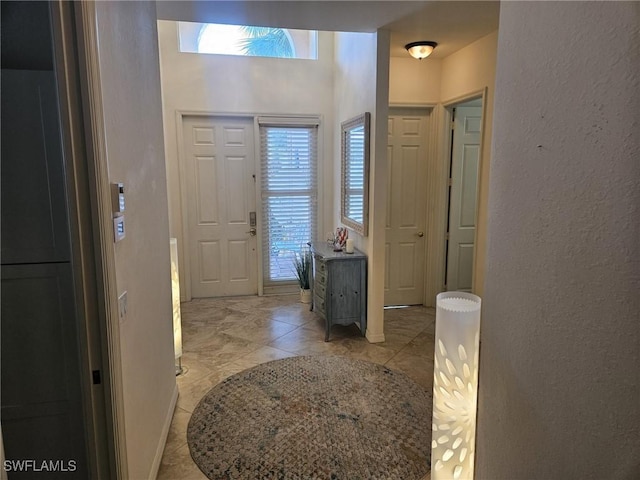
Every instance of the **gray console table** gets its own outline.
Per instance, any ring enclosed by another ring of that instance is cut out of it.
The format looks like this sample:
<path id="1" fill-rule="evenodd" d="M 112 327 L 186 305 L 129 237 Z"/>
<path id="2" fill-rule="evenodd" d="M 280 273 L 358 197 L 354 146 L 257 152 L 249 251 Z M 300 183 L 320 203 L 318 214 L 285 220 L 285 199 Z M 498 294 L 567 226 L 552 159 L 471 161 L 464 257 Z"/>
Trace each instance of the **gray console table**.
<path id="1" fill-rule="evenodd" d="M 311 244 L 313 258 L 312 310 L 324 318 L 326 327 L 325 340 L 328 342 L 332 325 L 348 325 L 355 322 L 359 327 L 363 336 L 366 332 L 366 308 L 367 296 L 366 292 L 367 272 L 367 256 L 356 249 L 352 255 L 342 252 L 334 252 L 332 246 L 325 242 L 315 242 Z"/>

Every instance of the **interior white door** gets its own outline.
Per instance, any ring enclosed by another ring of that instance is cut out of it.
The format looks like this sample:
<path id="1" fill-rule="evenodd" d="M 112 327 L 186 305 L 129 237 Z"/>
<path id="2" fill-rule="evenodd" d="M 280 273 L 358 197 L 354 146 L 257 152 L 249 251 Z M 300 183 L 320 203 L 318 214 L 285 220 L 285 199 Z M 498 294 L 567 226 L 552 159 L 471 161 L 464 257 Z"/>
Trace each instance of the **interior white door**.
<path id="1" fill-rule="evenodd" d="M 252 119 L 219 117 L 189 116 L 183 119 L 183 135 L 187 193 L 188 227 L 188 248 L 192 297 L 207 297 L 249 295 L 257 294 L 257 277 L 256 226 L 250 224 L 251 212 L 256 212 L 254 131 Z"/>
<path id="2" fill-rule="evenodd" d="M 429 112 L 423 109 L 395 109 L 391 108 L 388 122 L 388 196 L 386 230 L 386 252 L 385 305 L 411 305 L 422 304 L 424 299 L 424 288 L 426 208 L 427 129 Z"/>
<path id="3" fill-rule="evenodd" d="M 476 211 L 482 118 L 482 106 L 458 106 L 455 110 L 452 149 L 450 189 L 449 224 L 449 238 L 447 248 L 446 288 L 450 291 L 471 291 L 472 287 L 476 217 Z"/>

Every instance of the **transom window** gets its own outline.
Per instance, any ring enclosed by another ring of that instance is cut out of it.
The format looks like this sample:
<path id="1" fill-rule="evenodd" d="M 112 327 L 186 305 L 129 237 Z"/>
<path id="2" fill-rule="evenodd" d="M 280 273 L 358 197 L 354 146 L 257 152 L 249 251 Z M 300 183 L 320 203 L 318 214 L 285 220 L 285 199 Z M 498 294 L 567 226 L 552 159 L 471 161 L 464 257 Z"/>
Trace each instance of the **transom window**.
<path id="1" fill-rule="evenodd" d="M 281 28 L 207 23 L 178 22 L 180 52 L 192 53 L 283 58 L 312 59 L 317 59 L 317 31 L 301 30 Z"/>

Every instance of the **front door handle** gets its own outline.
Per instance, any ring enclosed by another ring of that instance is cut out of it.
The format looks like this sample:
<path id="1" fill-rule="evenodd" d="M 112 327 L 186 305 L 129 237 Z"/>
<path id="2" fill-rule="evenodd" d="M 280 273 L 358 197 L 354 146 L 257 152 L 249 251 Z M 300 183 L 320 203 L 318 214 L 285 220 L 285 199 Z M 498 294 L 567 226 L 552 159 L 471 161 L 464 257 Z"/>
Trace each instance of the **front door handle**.
<path id="1" fill-rule="evenodd" d="M 424 236 L 424 232 L 421 231 L 417 233 L 418 238 L 419 237 L 423 237 Z"/>
<path id="2" fill-rule="evenodd" d="M 251 235 L 252 236 L 256 236 L 257 232 L 256 228 L 253 228 L 253 227 L 247 232 L 245 232 Z"/>

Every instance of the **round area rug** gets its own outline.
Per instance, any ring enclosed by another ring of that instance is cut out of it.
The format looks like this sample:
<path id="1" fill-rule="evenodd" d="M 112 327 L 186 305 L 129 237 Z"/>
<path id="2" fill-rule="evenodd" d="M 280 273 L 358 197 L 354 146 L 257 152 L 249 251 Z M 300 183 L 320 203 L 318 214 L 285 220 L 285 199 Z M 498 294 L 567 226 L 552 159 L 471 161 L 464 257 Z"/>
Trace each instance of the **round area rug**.
<path id="1" fill-rule="evenodd" d="M 189 423 L 187 437 L 191 456 L 200 469 L 212 480 L 228 479 L 261 480 L 265 479 L 404 480 L 421 479 L 430 469 L 432 395 L 403 374 L 380 365 L 341 357 L 308 356 L 287 358 L 266 363 L 231 376 L 208 392 L 195 409 Z"/>

